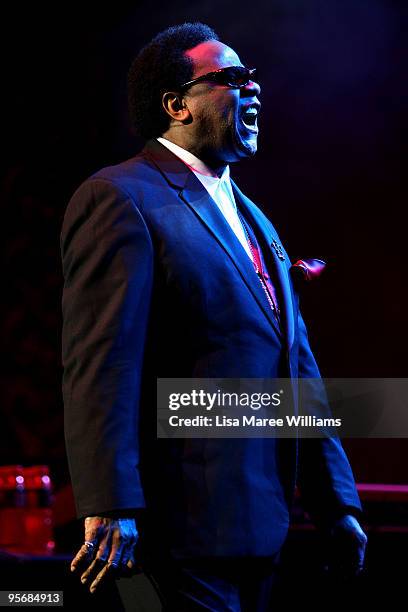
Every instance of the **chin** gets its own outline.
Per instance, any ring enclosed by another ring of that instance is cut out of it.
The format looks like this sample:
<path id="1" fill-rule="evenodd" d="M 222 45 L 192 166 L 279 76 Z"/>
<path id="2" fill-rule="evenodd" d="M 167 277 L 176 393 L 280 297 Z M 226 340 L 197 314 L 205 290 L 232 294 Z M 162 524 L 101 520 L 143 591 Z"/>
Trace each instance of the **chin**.
<path id="1" fill-rule="evenodd" d="M 236 130 L 233 137 L 234 147 L 236 153 L 239 159 L 247 157 L 252 157 L 256 154 L 257 150 L 257 136 L 253 136 L 249 138 L 242 135 Z"/>
<path id="2" fill-rule="evenodd" d="M 237 143 L 237 151 L 240 154 L 240 158 L 245 157 L 251 157 L 255 155 L 257 151 L 257 142 L 251 139 L 250 141 L 248 140 L 240 139 Z"/>
<path id="3" fill-rule="evenodd" d="M 245 143 L 245 150 L 249 156 L 253 156 L 256 154 L 257 150 L 257 143 L 256 141 L 254 142 L 252 141 L 248 143 Z"/>

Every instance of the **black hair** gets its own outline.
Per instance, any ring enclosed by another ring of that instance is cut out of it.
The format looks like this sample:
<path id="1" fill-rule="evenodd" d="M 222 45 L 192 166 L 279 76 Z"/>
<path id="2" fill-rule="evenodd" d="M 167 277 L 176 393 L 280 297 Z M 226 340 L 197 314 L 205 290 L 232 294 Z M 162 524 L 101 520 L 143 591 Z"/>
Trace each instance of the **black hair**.
<path id="1" fill-rule="evenodd" d="M 168 28 L 157 35 L 143 48 L 132 62 L 128 75 L 128 101 L 131 124 L 134 131 L 138 136 L 148 139 L 159 136 L 168 129 L 170 118 L 162 106 L 162 96 L 167 91 L 176 91 L 185 82 L 192 78 L 194 68 L 193 61 L 183 53 L 203 42 L 220 39 L 213 29 L 202 23 L 194 23 L 185 23 Z"/>

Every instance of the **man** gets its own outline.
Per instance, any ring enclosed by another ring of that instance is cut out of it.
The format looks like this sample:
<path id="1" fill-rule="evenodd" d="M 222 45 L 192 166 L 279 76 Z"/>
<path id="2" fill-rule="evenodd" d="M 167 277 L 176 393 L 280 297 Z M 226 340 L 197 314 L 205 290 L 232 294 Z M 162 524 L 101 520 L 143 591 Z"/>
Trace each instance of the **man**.
<path id="1" fill-rule="evenodd" d="M 229 178 L 229 164 L 256 154 L 260 89 L 252 70 L 246 69 L 233 49 L 220 42 L 214 30 L 202 24 L 184 24 L 162 32 L 140 52 L 129 72 L 129 99 L 133 126 L 148 141 L 141 154 L 119 165 L 101 170 L 81 185 L 68 206 L 62 230 L 61 243 L 65 282 L 63 298 L 63 347 L 66 444 L 78 516 L 85 519 L 85 542 L 71 564 L 93 593 L 109 574 L 121 575 L 139 563 L 154 577 L 169 610 L 267 610 L 278 554 L 287 534 L 289 509 L 296 478 L 306 506 L 316 523 L 350 543 L 344 562 L 352 573 L 361 569 L 366 539 L 357 520 L 361 509 L 350 467 L 338 440 L 218 439 L 156 440 L 156 378 L 163 377 L 319 378 L 319 372 L 311 351 L 289 272 L 290 262 L 271 223 Z"/>

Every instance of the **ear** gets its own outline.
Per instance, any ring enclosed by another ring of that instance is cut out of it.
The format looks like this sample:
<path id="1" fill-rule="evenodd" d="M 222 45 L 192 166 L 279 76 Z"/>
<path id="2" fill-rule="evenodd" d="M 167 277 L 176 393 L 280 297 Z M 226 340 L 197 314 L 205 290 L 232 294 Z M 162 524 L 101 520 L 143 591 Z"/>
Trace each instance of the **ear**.
<path id="1" fill-rule="evenodd" d="M 173 119 L 177 121 L 184 122 L 191 119 L 191 114 L 184 98 L 180 93 L 172 92 L 166 92 L 162 97 L 162 104 L 164 109 L 169 116 Z"/>

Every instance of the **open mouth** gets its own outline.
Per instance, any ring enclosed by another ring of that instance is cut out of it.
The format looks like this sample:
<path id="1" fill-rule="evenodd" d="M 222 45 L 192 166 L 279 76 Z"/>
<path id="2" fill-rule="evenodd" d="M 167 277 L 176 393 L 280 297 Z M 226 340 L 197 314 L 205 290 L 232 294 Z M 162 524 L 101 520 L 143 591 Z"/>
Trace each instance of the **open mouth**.
<path id="1" fill-rule="evenodd" d="M 241 121 L 247 130 L 256 133 L 258 132 L 257 121 L 258 115 L 259 105 L 254 103 L 243 108 L 240 113 L 240 117 Z"/>

